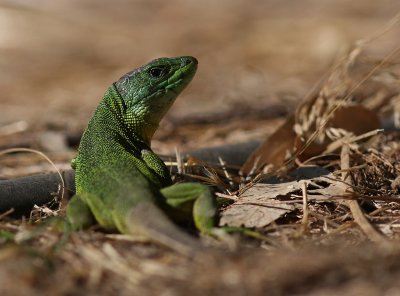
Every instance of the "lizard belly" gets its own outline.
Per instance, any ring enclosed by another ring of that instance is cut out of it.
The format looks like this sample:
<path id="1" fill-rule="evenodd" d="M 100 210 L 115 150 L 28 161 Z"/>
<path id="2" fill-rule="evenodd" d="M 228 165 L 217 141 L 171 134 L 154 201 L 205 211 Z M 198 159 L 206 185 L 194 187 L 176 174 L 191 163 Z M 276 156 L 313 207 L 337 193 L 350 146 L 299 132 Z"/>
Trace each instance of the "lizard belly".
<path id="1" fill-rule="evenodd" d="M 91 170 L 85 174 L 78 169 L 77 172 L 77 193 L 89 207 L 98 223 L 107 229 L 111 230 L 116 229 L 123 233 L 127 233 L 126 226 L 126 219 L 129 210 L 141 203 L 151 202 L 155 202 L 157 193 L 153 191 L 151 186 L 146 178 L 139 172 L 137 168 L 126 163 L 119 163 L 114 166 L 99 166 L 96 170 Z M 81 175 L 86 175 L 91 174 L 90 178 L 84 178 L 80 180 Z M 122 170 L 125 174 L 119 174 Z M 102 169 L 103 167 L 107 167 L 107 169 Z"/>

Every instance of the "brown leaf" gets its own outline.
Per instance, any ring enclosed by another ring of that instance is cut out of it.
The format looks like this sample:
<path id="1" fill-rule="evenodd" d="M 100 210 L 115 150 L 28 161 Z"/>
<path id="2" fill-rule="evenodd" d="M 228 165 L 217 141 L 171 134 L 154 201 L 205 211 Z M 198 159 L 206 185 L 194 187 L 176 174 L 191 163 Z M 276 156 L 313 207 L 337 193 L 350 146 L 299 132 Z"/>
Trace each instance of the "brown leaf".
<path id="1" fill-rule="evenodd" d="M 254 227 L 259 228 L 264 227 L 279 218 L 286 213 L 294 210 L 294 206 L 283 202 L 270 201 L 270 203 L 266 202 L 262 205 L 244 204 L 238 204 L 227 209 L 223 213 L 220 220 L 220 226 L 227 226 L 238 227 L 242 226 L 250 228 Z"/>
<path id="2" fill-rule="evenodd" d="M 293 149 L 295 138 L 295 134 L 293 129 L 294 123 L 294 115 L 292 115 L 286 119 L 286 120 L 274 133 L 267 137 L 267 139 L 253 152 L 241 168 L 241 172 L 243 175 L 247 175 L 251 172 L 260 168 L 267 164 L 272 164 L 276 167 L 280 167 L 284 163 L 288 151 L 292 151 Z"/>
<path id="3" fill-rule="evenodd" d="M 343 197 L 348 194 L 343 188 L 341 180 L 321 167 L 310 167 L 306 168 L 300 168 L 296 170 L 294 176 L 302 178 L 299 180 L 273 184 L 258 183 L 244 192 L 236 201 L 221 213 L 220 226 L 240 226 L 261 228 L 266 226 L 279 218 L 295 209 L 295 205 L 291 202 L 284 201 L 277 199 L 280 197 L 297 197 L 296 193 L 300 193 L 305 180 L 309 188 L 307 190 L 309 194 L 308 196 L 310 200 L 326 200 L 336 197 Z"/>
<path id="4" fill-rule="evenodd" d="M 343 129 L 356 135 L 360 135 L 370 131 L 375 130 L 380 128 L 380 121 L 377 113 L 368 109 L 361 105 L 348 105 L 340 108 L 336 110 L 332 118 L 328 122 L 324 129 L 327 130 L 330 128 Z M 299 156 L 299 160 L 303 161 L 311 157 L 318 155 L 323 152 L 332 140 L 328 137 L 324 137 L 324 142 L 320 143 L 315 141 L 308 146 Z M 295 144 L 296 150 L 302 150 L 305 143 L 300 137 L 296 137 Z"/>
<path id="5" fill-rule="evenodd" d="M 333 118 L 328 122 L 328 127 L 332 127 L 341 128 L 354 133 L 355 135 L 359 135 L 380 128 L 380 121 L 378 116 L 376 112 L 372 111 L 361 105 L 349 105 L 351 106 L 342 107 L 335 111 Z"/>

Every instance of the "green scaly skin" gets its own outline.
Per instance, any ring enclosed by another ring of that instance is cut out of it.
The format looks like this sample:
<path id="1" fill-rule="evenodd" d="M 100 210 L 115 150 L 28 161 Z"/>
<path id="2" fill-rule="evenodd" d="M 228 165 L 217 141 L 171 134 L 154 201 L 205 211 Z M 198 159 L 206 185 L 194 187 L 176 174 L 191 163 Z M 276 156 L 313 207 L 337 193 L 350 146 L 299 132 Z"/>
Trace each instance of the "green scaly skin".
<path id="1" fill-rule="evenodd" d="M 196 183 L 184 183 L 172 185 L 169 171 L 163 162 L 150 148 L 151 139 L 161 120 L 181 91 L 189 84 L 197 69 L 197 60 L 193 57 L 188 56 L 173 58 L 160 58 L 123 76 L 109 87 L 89 123 L 83 135 L 76 158 L 71 162 L 76 174 L 76 194 L 69 203 L 67 210 L 67 218 L 75 229 L 83 228 L 97 222 L 106 229 L 119 231 L 125 234 L 139 234 L 184 253 L 188 253 L 199 246 L 198 240 L 180 230 L 171 220 L 178 223 L 190 218 L 201 233 L 212 234 L 214 230 L 214 218 L 216 214 L 216 204 L 213 196 L 206 186 Z"/>

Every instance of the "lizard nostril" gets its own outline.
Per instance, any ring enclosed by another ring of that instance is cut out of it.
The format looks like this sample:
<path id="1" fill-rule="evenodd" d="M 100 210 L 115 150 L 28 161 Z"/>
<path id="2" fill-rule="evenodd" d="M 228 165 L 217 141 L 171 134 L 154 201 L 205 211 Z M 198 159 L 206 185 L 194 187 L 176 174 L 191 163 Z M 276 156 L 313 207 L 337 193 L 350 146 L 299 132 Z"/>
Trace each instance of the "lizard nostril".
<path id="1" fill-rule="evenodd" d="M 193 65 L 197 65 L 198 62 L 196 58 L 189 56 L 185 57 L 184 58 L 182 61 L 182 65 L 184 66 Z"/>

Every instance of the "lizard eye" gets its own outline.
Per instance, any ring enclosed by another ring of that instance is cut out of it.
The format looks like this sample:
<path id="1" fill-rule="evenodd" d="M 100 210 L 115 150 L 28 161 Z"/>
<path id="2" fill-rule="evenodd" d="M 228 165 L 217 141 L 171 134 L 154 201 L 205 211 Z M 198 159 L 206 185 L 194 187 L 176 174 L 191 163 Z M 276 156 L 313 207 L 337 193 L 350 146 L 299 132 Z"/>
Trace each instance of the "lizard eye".
<path id="1" fill-rule="evenodd" d="M 153 78 L 159 78 L 168 73 L 167 68 L 163 67 L 162 67 L 156 66 L 158 67 L 154 67 L 150 68 L 149 73 Z"/>

